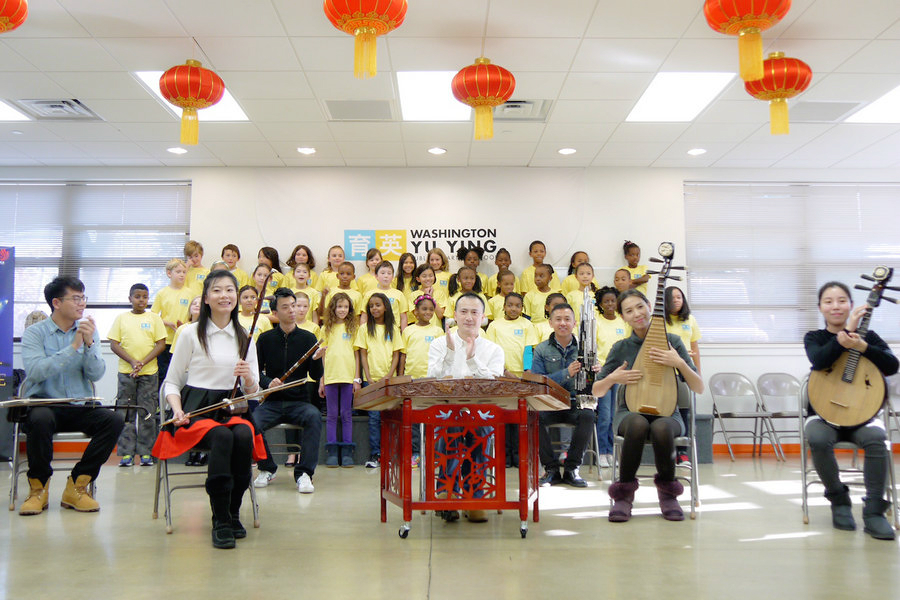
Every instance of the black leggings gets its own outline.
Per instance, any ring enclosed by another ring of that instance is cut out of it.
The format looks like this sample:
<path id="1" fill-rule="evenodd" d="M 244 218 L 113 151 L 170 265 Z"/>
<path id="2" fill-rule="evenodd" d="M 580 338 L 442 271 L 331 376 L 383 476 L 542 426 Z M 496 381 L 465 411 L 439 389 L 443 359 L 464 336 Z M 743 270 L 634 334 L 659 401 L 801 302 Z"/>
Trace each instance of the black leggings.
<path id="1" fill-rule="evenodd" d="M 217 426 L 209 430 L 201 440 L 201 444 L 209 449 L 209 458 L 206 488 L 211 495 L 233 491 L 242 496 L 244 492 L 249 486 L 251 478 L 251 459 L 253 439 L 252 429 L 248 425 L 239 424 L 231 427 Z"/>
<path id="2" fill-rule="evenodd" d="M 644 445 L 649 437 L 652 444 L 659 479 L 663 481 L 672 481 L 675 477 L 675 438 L 681 431 L 681 425 L 673 417 L 658 417 L 648 416 L 637 413 L 629 413 L 619 425 L 618 432 L 624 438 L 619 475 L 619 482 L 629 482 L 634 480 L 641 461 Z"/>

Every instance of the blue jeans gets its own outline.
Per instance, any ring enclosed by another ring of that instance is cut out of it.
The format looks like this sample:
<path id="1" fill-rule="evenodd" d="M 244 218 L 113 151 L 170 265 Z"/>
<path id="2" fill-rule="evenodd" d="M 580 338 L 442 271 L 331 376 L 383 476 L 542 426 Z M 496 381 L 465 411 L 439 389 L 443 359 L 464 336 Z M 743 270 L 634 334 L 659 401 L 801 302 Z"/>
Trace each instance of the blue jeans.
<path id="1" fill-rule="evenodd" d="M 597 421 L 596 426 L 598 442 L 598 451 L 600 455 L 613 453 L 613 438 L 612 423 L 615 407 L 615 401 L 618 384 L 612 386 L 604 396 L 598 398 L 597 413 Z"/>
<path id="2" fill-rule="evenodd" d="M 319 442 L 322 428 L 321 415 L 318 409 L 308 402 L 295 400 L 291 401 L 268 400 L 258 406 L 252 415 L 256 427 L 262 432 L 280 423 L 292 424 L 302 427 L 300 461 L 295 465 L 294 472 L 295 481 L 303 473 L 313 476 L 318 460 Z M 266 444 L 267 458 L 258 461 L 259 469 L 273 473 L 278 469 Z"/>

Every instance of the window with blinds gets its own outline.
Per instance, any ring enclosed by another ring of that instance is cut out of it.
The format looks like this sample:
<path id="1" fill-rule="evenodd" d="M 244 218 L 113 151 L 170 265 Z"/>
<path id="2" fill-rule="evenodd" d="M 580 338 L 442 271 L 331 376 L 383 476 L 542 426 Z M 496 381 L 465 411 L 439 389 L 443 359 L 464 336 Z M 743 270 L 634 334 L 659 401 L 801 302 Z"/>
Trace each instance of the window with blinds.
<path id="1" fill-rule="evenodd" d="M 689 302 L 702 330 L 704 343 L 799 343 L 807 331 L 824 326 L 817 308 L 817 289 L 825 282 L 838 279 L 852 288 L 878 265 L 900 268 L 900 184 L 710 183 L 694 182 L 684 184 Z M 886 302 L 874 312 L 870 327 L 888 341 L 900 342 L 900 308 Z M 869 293 L 854 289 L 853 298 L 856 305 L 865 302 Z M 900 285 L 900 272 L 894 283 Z"/>
<path id="2" fill-rule="evenodd" d="M 115 315 L 127 305 L 129 288 L 138 281 L 150 287 L 151 298 L 168 283 L 164 266 L 169 258 L 182 257 L 190 220 L 190 184 L 186 182 L 79 182 L 52 183 L 0 182 L 0 245 L 14 246 L 16 251 L 15 302 L 15 336 L 20 338 L 26 316 L 34 310 L 50 311 L 43 297 L 43 286 L 58 274 L 79 277 L 85 284 L 89 302 L 87 313 L 94 315 L 103 339 Z"/>

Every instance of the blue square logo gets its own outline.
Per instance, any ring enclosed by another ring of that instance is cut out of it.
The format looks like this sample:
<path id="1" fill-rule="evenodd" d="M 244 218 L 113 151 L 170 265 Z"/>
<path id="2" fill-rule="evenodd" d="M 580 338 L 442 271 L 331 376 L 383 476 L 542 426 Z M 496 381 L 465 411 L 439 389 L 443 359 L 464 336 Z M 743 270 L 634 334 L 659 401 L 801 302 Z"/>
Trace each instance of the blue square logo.
<path id="1" fill-rule="evenodd" d="M 375 230 L 345 230 L 344 246 L 345 252 L 345 257 L 347 261 L 364 261 L 366 257 L 366 253 L 369 248 L 375 247 L 376 239 L 376 234 Z"/>

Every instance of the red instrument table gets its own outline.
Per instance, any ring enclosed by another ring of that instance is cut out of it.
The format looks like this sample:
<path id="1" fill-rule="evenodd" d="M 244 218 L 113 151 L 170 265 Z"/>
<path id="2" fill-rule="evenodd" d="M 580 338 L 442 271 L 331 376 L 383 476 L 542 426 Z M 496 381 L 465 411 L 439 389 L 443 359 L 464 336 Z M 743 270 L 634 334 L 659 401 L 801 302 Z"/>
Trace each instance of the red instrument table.
<path id="1" fill-rule="evenodd" d="M 403 508 L 403 523 L 399 531 L 400 538 L 407 538 L 413 510 L 488 510 L 519 509 L 520 532 L 523 539 L 527 533 L 528 504 L 533 501 L 533 520 L 538 523 L 539 455 L 538 411 L 570 409 L 569 392 L 546 377 L 527 373 L 521 378 L 413 379 L 407 376 L 394 377 L 362 389 L 354 399 L 354 409 L 381 411 L 381 521 L 387 522 L 387 501 Z M 516 501 L 506 498 L 506 424 L 517 425 L 519 452 L 519 492 Z M 419 424 L 424 426 L 420 472 L 420 499 L 412 500 L 412 427 Z"/>

